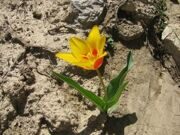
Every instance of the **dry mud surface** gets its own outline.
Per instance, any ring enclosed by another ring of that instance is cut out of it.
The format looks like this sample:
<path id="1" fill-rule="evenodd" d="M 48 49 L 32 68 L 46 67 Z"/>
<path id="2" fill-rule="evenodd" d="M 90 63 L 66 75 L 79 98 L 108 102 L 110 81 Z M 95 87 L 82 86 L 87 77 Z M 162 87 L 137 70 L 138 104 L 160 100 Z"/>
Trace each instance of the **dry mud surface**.
<path id="1" fill-rule="evenodd" d="M 173 80 L 167 69 L 162 66 L 159 61 L 153 58 L 148 47 L 143 43 L 139 37 L 144 33 L 143 26 L 138 23 L 139 19 L 145 19 L 147 24 L 153 18 L 155 13 L 153 4 L 154 0 L 140 0 L 134 1 L 118 0 L 105 2 L 102 0 L 95 1 L 81 0 L 16 0 L 1 0 L 0 5 L 0 104 L 0 135 L 83 135 L 145 135 L 180 135 L 180 89 L 177 81 Z M 61 60 L 57 60 L 54 55 L 57 51 L 68 51 L 68 38 L 72 36 L 85 36 L 93 24 L 101 24 L 100 26 L 107 35 L 109 30 L 116 21 L 116 12 L 123 12 L 134 13 L 137 23 L 127 19 L 120 14 L 120 19 L 116 26 L 119 31 L 119 38 L 125 40 L 131 40 L 139 38 L 136 42 L 129 44 L 120 40 L 114 43 L 113 52 L 106 57 L 105 64 L 101 69 L 106 83 L 122 69 L 126 62 L 126 56 L 131 49 L 133 53 L 134 66 L 128 75 L 129 85 L 120 100 L 121 101 L 116 111 L 112 113 L 108 119 L 95 108 L 92 104 L 66 84 L 62 82 L 59 83 L 50 76 L 50 71 L 55 70 L 70 76 L 81 84 L 81 85 L 97 94 L 99 87 L 99 80 L 94 71 L 87 71 L 72 66 Z M 168 6 L 168 15 L 171 17 L 170 22 L 179 22 L 180 13 L 178 9 L 179 5 L 167 0 Z"/>

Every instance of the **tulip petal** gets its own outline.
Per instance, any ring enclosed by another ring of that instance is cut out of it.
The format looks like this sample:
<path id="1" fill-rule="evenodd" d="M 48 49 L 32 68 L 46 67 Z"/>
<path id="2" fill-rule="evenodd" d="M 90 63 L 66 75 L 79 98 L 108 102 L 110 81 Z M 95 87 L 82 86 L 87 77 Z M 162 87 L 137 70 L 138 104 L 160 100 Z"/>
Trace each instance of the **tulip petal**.
<path id="1" fill-rule="evenodd" d="M 99 40 L 101 37 L 100 32 L 98 26 L 95 25 L 90 32 L 88 36 L 87 41 L 89 43 L 89 47 L 93 49 L 96 48 L 96 45 Z"/>
<path id="2" fill-rule="evenodd" d="M 97 47 L 99 51 L 100 55 L 101 54 L 103 53 L 106 40 L 106 37 L 105 36 L 101 36 L 101 37 L 98 43 Z"/>
<path id="3" fill-rule="evenodd" d="M 91 70 L 93 69 L 92 64 L 88 61 L 90 60 L 86 60 L 85 62 L 80 61 L 75 58 L 73 54 L 69 53 L 57 53 L 56 56 L 57 57 L 66 61 L 67 62 L 72 63 L 70 64 L 75 65 L 86 69 Z"/>
<path id="4" fill-rule="evenodd" d="M 104 52 L 104 53 L 99 56 L 99 57 L 103 57 L 107 55 L 107 52 Z"/>
<path id="5" fill-rule="evenodd" d="M 92 64 L 91 66 L 90 63 L 79 63 L 76 65 L 87 70 L 93 70 Z"/>
<path id="6" fill-rule="evenodd" d="M 102 57 L 98 59 L 94 62 L 94 69 L 97 69 L 102 65 L 103 61 L 103 57 Z"/>
<path id="7" fill-rule="evenodd" d="M 76 63 L 79 61 L 70 53 L 60 53 L 60 52 L 56 54 L 56 58 L 57 57 L 66 61 L 72 64 Z"/>
<path id="8" fill-rule="evenodd" d="M 79 59 L 81 55 L 84 55 L 88 53 L 89 51 L 89 50 L 88 46 L 84 40 L 74 37 L 73 37 L 69 40 L 71 51 L 72 49 L 72 54 L 78 59 Z"/>
<path id="9" fill-rule="evenodd" d="M 101 67 L 101 66 L 103 62 L 104 56 L 108 55 L 107 54 L 107 52 L 103 52 L 105 53 L 101 54 L 99 58 L 94 61 L 94 63 L 93 67 L 95 70 Z"/>

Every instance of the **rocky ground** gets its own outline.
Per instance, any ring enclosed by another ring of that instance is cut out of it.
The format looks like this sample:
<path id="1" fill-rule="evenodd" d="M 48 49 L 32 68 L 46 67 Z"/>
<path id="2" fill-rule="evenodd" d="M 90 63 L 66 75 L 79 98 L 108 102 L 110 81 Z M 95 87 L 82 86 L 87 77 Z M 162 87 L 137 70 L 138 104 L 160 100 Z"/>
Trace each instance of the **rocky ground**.
<path id="1" fill-rule="evenodd" d="M 180 53 L 180 1 L 175 0 L 163 2 L 163 0 L 101 0 L 1 0 L 0 7 L 0 108 L 0 134 L 5 135 L 99 135 L 107 134 L 112 135 L 180 135 L 180 130 L 180 63 L 179 59 Z M 119 106 L 117 110 L 111 114 L 109 118 L 102 114 L 92 104 L 66 84 L 57 82 L 50 75 L 51 71 L 55 70 L 70 76 L 82 85 L 97 94 L 99 87 L 99 80 L 94 71 L 87 71 L 74 67 L 63 61 L 55 59 L 54 54 L 59 51 L 69 51 L 68 40 L 71 36 L 87 36 L 88 31 L 94 24 L 98 24 L 104 34 L 114 39 L 113 45 L 109 44 L 106 48 L 109 54 L 106 58 L 104 66 L 101 69 L 106 83 L 122 69 L 126 61 L 126 56 L 129 50 L 133 51 L 134 66 L 127 78 L 129 85 L 120 100 Z"/>

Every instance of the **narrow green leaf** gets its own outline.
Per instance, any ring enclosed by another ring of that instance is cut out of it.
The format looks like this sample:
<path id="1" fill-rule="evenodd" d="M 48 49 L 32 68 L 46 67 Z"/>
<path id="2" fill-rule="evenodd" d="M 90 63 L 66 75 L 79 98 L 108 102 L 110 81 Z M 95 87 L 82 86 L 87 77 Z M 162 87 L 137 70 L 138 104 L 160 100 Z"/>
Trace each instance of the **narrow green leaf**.
<path id="1" fill-rule="evenodd" d="M 128 82 L 124 83 L 118 88 L 118 89 L 116 93 L 112 98 L 108 100 L 106 104 L 108 105 L 106 105 L 107 109 L 107 110 L 111 107 L 113 106 L 118 102 L 121 95 L 128 83 Z"/>
<path id="2" fill-rule="evenodd" d="M 132 63 L 133 59 L 132 61 L 132 55 L 130 51 L 127 57 L 127 64 L 125 68 L 120 72 L 118 76 L 111 80 L 107 88 L 107 97 L 105 97 L 106 102 L 107 101 L 111 99 L 115 94 L 116 96 L 116 94 L 118 90 L 121 86 L 122 85 L 125 78 L 128 72 L 131 68 L 133 64 Z"/>
<path id="3" fill-rule="evenodd" d="M 104 99 L 103 101 L 100 97 L 96 96 L 93 92 L 87 90 L 82 87 L 76 82 L 70 78 L 63 75 L 55 72 L 53 70 L 52 75 L 52 76 L 56 78 L 58 80 L 62 80 L 70 85 L 70 86 L 74 88 L 79 92 L 85 97 L 88 99 L 97 106 L 100 110 L 104 112 L 105 111 L 107 110 L 104 110 L 105 106 L 105 104 Z"/>

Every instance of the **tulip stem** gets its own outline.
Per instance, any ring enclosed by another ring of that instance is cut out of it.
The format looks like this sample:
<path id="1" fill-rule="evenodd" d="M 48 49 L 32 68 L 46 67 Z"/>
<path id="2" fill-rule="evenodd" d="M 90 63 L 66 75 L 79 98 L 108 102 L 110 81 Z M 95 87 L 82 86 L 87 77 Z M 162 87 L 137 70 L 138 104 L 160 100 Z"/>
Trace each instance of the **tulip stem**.
<path id="1" fill-rule="evenodd" d="M 105 84 L 104 84 L 102 76 L 99 70 L 97 69 L 96 71 L 98 76 L 100 80 L 100 82 L 103 88 L 104 92 L 104 96 L 108 95 L 107 94 Z M 102 95 L 100 91 L 100 97 Z"/>

